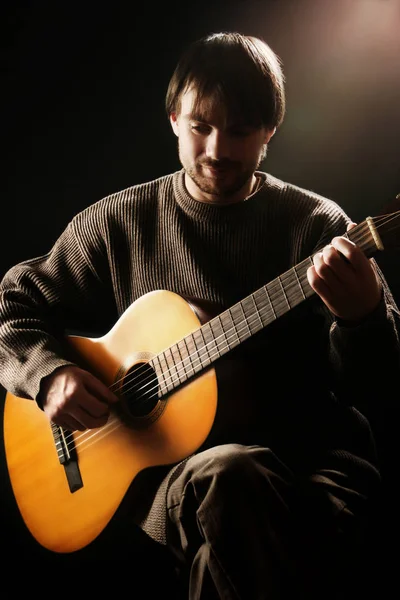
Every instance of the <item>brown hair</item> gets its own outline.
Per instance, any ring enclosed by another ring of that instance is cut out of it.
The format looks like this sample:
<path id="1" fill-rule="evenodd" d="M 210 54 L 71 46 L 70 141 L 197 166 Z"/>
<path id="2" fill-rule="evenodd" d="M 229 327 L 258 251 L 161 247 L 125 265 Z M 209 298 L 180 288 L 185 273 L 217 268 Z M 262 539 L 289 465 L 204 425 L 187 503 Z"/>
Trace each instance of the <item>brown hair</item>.
<path id="1" fill-rule="evenodd" d="M 264 41 L 258 38 L 237 33 L 212 33 L 192 43 L 180 59 L 170 80 L 166 96 L 165 105 L 168 116 L 173 112 L 180 113 L 182 94 L 192 87 L 196 92 L 194 111 L 199 114 L 209 100 L 221 102 L 226 107 L 229 120 L 239 120 L 250 125 L 272 128 L 277 127 L 282 123 L 285 112 L 285 101 L 284 78 L 280 59 Z"/>

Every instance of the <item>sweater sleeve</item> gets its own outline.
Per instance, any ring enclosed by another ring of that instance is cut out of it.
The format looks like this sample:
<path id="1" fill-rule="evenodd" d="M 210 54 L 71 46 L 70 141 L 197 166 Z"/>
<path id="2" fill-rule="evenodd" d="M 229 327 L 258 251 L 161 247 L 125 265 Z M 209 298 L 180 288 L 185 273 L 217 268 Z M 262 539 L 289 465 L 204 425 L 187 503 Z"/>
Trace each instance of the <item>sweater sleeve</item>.
<path id="1" fill-rule="evenodd" d="M 332 315 L 323 304 L 321 308 L 327 314 L 328 340 L 328 358 L 330 371 L 333 377 L 335 395 L 345 404 L 356 407 L 369 415 L 384 403 L 388 405 L 397 397 L 400 378 L 400 316 L 399 309 L 384 276 L 375 259 L 371 259 L 381 280 L 383 293 L 380 303 L 374 312 L 355 327 L 341 322 Z M 313 251 L 320 249 L 335 236 L 343 234 L 350 219 L 334 202 L 323 206 L 322 214 L 318 204 L 313 218 L 308 221 L 313 232 Z"/>
<path id="2" fill-rule="evenodd" d="M 71 364 L 65 339 L 65 332 L 87 330 L 96 327 L 96 319 L 100 324 L 100 314 L 103 322 L 113 309 L 114 303 L 105 287 L 96 264 L 104 263 L 106 252 L 102 247 L 101 235 L 91 228 L 89 236 L 79 238 L 74 234 L 77 223 L 74 219 L 61 235 L 48 254 L 16 265 L 6 273 L 0 285 L 0 382 L 8 391 L 20 397 L 35 399 L 39 393 L 41 380 L 62 365 Z"/>
<path id="3" fill-rule="evenodd" d="M 376 405 L 388 408 L 391 403 L 399 400 L 398 388 L 400 380 L 400 313 L 392 294 L 380 269 L 376 266 L 378 274 L 382 280 L 383 292 L 381 302 L 372 314 L 355 326 L 350 325 L 334 320 L 330 329 L 330 359 L 337 383 L 339 397 L 348 404 L 354 405 L 369 414 L 375 410 Z"/>

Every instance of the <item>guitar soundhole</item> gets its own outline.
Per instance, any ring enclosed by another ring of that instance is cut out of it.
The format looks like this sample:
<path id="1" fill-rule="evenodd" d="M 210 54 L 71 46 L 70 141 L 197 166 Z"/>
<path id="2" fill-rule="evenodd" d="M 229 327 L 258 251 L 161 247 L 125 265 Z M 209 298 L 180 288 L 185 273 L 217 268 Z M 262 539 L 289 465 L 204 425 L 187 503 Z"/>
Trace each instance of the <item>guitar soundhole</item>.
<path id="1" fill-rule="evenodd" d="M 139 419 L 158 416 L 158 411 L 154 411 L 159 403 L 159 389 L 157 376 L 153 368 L 146 362 L 139 362 L 132 367 L 125 375 L 119 393 L 121 400 L 120 404 L 126 418 Z"/>

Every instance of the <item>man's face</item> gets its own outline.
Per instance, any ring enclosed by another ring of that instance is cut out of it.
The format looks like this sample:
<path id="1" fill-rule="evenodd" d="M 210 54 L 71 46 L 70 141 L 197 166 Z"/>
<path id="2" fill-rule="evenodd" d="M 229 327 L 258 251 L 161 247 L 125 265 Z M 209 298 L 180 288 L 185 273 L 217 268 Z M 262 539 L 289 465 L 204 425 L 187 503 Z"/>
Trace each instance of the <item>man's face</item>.
<path id="1" fill-rule="evenodd" d="M 225 112 L 221 106 L 215 103 L 208 105 L 205 115 L 194 114 L 192 109 L 195 93 L 190 90 L 183 94 L 181 101 L 181 109 L 179 114 L 173 113 L 170 117 L 172 127 L 178 138 L 179 157 L 187 176 L 186 183 L 189 193 L 196 199 L 208 202 L 229 203 L 242 200 L 251 192 L 254 171 L 259 167 L 261 160 L 265 157 L 266 147 L 275 130 L 251 127 L 243 123 L 226 123 Z"/>

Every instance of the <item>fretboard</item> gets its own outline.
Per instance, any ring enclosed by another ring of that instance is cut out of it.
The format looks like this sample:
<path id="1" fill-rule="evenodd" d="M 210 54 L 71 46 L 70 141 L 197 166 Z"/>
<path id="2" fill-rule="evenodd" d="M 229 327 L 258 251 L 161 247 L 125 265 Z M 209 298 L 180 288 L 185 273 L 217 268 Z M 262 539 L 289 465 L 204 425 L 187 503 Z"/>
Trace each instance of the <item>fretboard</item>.
<path id="1" fill-rule="evenodd" d="M 312 255 L 209 321 L 155 357 L 150 361 L 158 376 L 160 396 L 168 394 L 194 376 L 209 367 L 218 359 L 251 337 L 315 293 L 308 282 L 307 269 L 314 264 Z M 377 245 L 366 220 L 344 235 L 358 245 L 369 257 L 376 251 Z"/>

